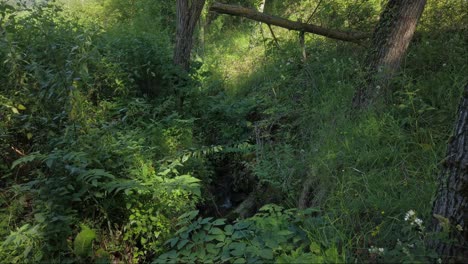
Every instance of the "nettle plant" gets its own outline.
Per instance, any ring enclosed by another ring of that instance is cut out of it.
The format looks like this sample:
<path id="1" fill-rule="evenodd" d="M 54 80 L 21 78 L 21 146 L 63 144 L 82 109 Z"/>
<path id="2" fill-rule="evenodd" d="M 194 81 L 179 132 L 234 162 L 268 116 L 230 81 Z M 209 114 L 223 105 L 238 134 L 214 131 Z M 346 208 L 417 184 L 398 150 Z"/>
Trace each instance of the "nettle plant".
<path id="1" fill-rule="evenodd" d="M 256 215 L 250 218 L 237 221 L 231 224 L 226 222 L 226 219 L 202 218 L 197 219 L 198 211 L 193 211 L 186 213 L 179 218 L 179 228 L 175 236 L 166 242 L 169 247 L 168 252 L 158 257 L 153 263 L 250 263 L 267 262 L 292 263 L 296 262 L 317 263 L 329 262 L 333 263 L 345 261 L 344 255 L 340 254 L 336 247 L 325 248 L 317 242 L 311 240 L 304 227 L 312 219 L 317 219 L 311 215 L 319 211 L 314 208 L 304 210 L 292 209 L 286 210 L 278 205 L 266 205 L 260 209 Z"/>

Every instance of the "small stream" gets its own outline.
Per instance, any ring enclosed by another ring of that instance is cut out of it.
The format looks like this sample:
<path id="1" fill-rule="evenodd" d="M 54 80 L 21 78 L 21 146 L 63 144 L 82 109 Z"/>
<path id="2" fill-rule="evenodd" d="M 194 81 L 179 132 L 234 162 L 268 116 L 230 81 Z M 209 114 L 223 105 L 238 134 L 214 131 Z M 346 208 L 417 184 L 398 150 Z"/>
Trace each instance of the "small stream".
<path id="1" fill-rule="evenodd" d="M 204 204 L 200 205 L 199 209 L 202 215 L 206 217 L 217 217 L 230 218 L 235 217 L 234 211 L 246 200 L 255 188 L 257 183 L 254 177 L 250 175 L 242 165 L 238 164 L 228 164 L 226 165 L 215 167 L 215 175 L 212 182 L 209 187 L 207 187 L 208 194 Z"/>

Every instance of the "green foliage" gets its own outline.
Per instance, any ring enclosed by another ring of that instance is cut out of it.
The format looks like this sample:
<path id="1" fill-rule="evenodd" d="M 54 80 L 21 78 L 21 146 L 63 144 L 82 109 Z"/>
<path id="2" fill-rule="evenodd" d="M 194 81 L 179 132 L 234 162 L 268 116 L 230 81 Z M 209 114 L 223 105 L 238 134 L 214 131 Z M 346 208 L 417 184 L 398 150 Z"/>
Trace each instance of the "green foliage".
<path id="1" fill-rule="evenodd" d="M 175 5 L 172 1 L 69 0 L 56 2 L 48 1 L 16 5 L 0 4 L 0 234 L 0 259 L 12 263 L 145 262 L 288 263 L 341 263 L 420 262 L 435 261 L 438 257 L 426 246 L 429 239 L 445 239 L 444 234 L 435 238 L 422 223 L 430 223 L 431 198 L 435 190 L 435 177 L 452 125 L 461 89 L 466 83 L 466 1 L 429 1 L 418 30 L 399 75 L 391 83 L 385 105 L 367 113 L 354 113 L 350 104 L 355 88 L 365 84 L 363 61 L 367 47 L 333 41 L 307 34 L 305 39 L 307 59 L 303 60 L 296 32 L 272 27 L 280 45 L 278 49 L 267 26 L 240 18 L 205 12 L 196 36 L 201 40 L 194 48 L 194 62 L 190 72 L 181 72 L 172 65 L 171 59 L 175 28 Z M 294 20 L 306 21 L 315 10 L 310 23 L 346 30 L 372 31 L 384 1 L 273 1 L 266 1 L 265 12 Z M 231 212 L 249 193 L 264 187 L 269 191 L 256 194 L 255 216 L 230 221 Z M 280 205 L 260 206 L 277 191 Z M 299 197 L 305 198 L 312 209 L 295 209 Z M 249 7 L 258 7 L 261 1 L 227 1 Z M 434 216 L 447 228 L 454 228 L 445 217 Z M 417 210 L 420 219 L 413 213 L 403 222 L 404 211 Z M 231 205 L 218 204 L 217 197 L 230 200 Z"/>
<path id="2" fill-rule="evenodd" d="M 2 29 L 7 30 L 0 42 L 7 51 L 0 54 L 5 62 L 0 69 L 6 73 L 1 77 L 6 85 L 2 89 L 0 110 L 5 119 L 1 121 L 1 154 L 6 163 L 0 168 L 16 198 L 5 200 L 5 204 L 29 197 L 23 213 L 13 212 L 13 205 L 1 215 L 9 213 L 10 221 L 2 223 L 2 236 L 17 225 L 24 226 L 17 232 L 11 234 L 2 248 L 2 254 L 17 262 L 32 261 L 30 257 L 34 253 L 34 261 L 59 262 L 73 259 L 74 255 L 107 261 L 114 258 L 103 251 L 95 256 L 90 253 L 92 240 L 90 230 L 84 228 L 76 238 L 74 247 L 69 245 L 68 237 L 75 236 L 78 223 L 90 222 L 102 232 L 101 241 L 108 241 L 109 247 L 117 247 L 120 238 L 120 251 L 130 247 L 128 261 L 140 261 L 160 251 L 160 243 L 174 229 L 170 220 L 187 210 L 192 210 L 200 198 L 200 183 L 189 172 L 179 173 L 189 158 L 179 161 L 173 157 L 190 148 L 197 150 L 193 137 L 191 120 L 185 120 L 175 113 L 171 98 L 165 97 L 165 102 L 158 104 L 143 98 L 129 98 L 125 96 L 146 94 L 154 96 L 158 87 L 161 94 L 168 93 L 162 85 L 164 77 L 170 70 L 163 72 L 162 64 L 167 64 L 168 50 L 164 43 L 164 32 L 157 36 L 133 32 L 135 38 L 128 39 L 129 31 L 104 30 L 91 24 L 79 24 L 71 14 L 64 13 L 58 5 L 52 3 L 43 5 L 11 7 L 2 3 Z M 9 149 L 16 150 L 19 156 L 12 154 Z M 24 147 L 28 148 L 27 153 L 21 153 Z M 34 223 L 33 229 L 26 223 Z M 39 251 L 31 251 L 31 245 Z"/>
<path id="3" fill-rule="evenodd" d="M 92 254 L 93 250 L 93 242 L 96 238 L 96 232 L 85 225 L 84 224 L 80 225 L 81 229 L 81 230 L 75 238 L 74 243 L 74 248 L 73 250 L 76 255 L 83 258 L 89 257 Z"/>
<path id="4" fill-rule="evenodd" d="M 293 209 L 287 210 L 275 205 L 266 205 L 260 209 L 258 214 L 251 218 L 238 221 L 232 224 L 228 224 L 225 219 L 201 218 L 195 219 L 199 211 L 192 211 L 182 215 L 179 219 L 180 228 L 177 232 L 175 237 L 166 242 L 173 249 L 160 256 L 154 263 L 179 262 L 177 263 L 209 262 L 216 263 L 220 262 L 241 263 L 275 262 L 280 263 L 286 260 L 311 260 L 316 263 L 334 263 L 345 260 L 334 247 L 323 250 L 319 242 L 311 241 L 309 236 L 302 230 L 307 223 L 311 223 L 313 219 L 312 213 L 317 211 L 312 209 L 301 211 Z"/>
<path id="5" fill-rule="evenodd" d="M 16 230 L 11 232 L 2 243 L 0 247 L 0 256 L 5 262 L 12 263 L 37 263 L 43 259 L 43 252 L 41 247 L 43 243 L 40 225 L 31 226 L 27 223 Z"/>
<path id="6" fill-rule="evenodd" d="M 15 161 L 13 169 L 32 162 L 44 163 L 45 168 L 34 171 L 35 179 L 23 185 L 22 191 L 35 195 L 36 220 L 44 225 L 51 244 L 63 243 L 67 233 L 72 231 L 67 227 L 75 222 L 79 210 L 83 220 L 95 214 L 94 219 L 102 225 L 111 221 L 122 224 L 125 233 L 123 239 L 130 244 L 141 243 L 141 248 L 134 249 L 134 259 L 144 258 L 146 254 L 152 254 L 157 250 L 161 240 L 172 228 L 169 220 L 180 212 L 194 207 L 200 196 L 199 180 L 188 174 L 180 174 L 178 170 L 188 159 L 161 162 L 156 171 L 152 162 L 135 155 L 129 157 L 127 152 L 139 150 L 144 154 L 154 150 L 156 146 L 149 148 L 144 147 L 145 141 L 136 140 L 149 131 L 136 129 L 127 135 L 116 129 L 115 139 L 110 131 L 96 130 L 75 140 L 70 149 L 56 149 L 47 155 L 35 153 Z M 166 137 L 177 147 L 177 138 Z M 120 160 L 120 163 L 109 163 L 110 159 Z M 63 140 L 73 136 L 74 132 L 64 136 Z M 126 146 L 121 144 L 121 138 L 125 138 Z M 104 145 L 91 144 L 94 140 Z M 53 201 L 54 207 L 45 206 Z M 56 146 L 61 146 L 64 142 L 58 141 Z M 101 168 L 108 168 L 112 173 Z M 149 125 L 150 131 L 154 127 Z M 100 216 L 96 218 L 96 211 Z"/>
<path id="7" fill-rule="evenodd" d="M 95 263 L 98 264 L 109 264 L 111 263 L 110 254 L 104 250 L 102 249 L 98 249 L 95 254 Z"/>
<path id="8" fill-rule="evenodd" d="M 370 262 L 383 257 L 375 253 L 369 254 L 368 249 L 377 244 L 387 252 L 396 248 L 398 239 L 409 241 L 407 245 L 418 244 L 416 248 L 410 255 L 384 256 L 392 261 L 415 261 L 432 256 L 420 238 L 410 238 L 410 232 L 403 231 L 405 225 L 400 220 L 402 212 L 414 209 L 426 216 L 430 215 L 432 196 L 435 190 L 437 166 L 445 150 L 446 140 L 450 132 L 461 89 L 466 83 L 466 65 L 467 53 L 461 49 L 466 41 L 459 23 L 454 22 L 450 27 L 458 29 L 446 34 L 433 28 L 426 28 L 433 14 L 424 17 L 421 26 L 431 34 L 422 33 L 413 43 L 399 77 L 394 80 L 391 87 L 395 93 L 389 97 L 386 109 L 362 115 L 353 115 L 350 105 L 355 88 L 364 83 L 361 66 L 364 50 L 349 47 L 345 44 L 319 40 L 312 36 L 306 39 L 307 63 L 301 63 L 300 47 L 296 43 L 298 37 L 289 35 L 274 27 L 275 33 L 280 39 L 281 49 L 266 46 L 264 50 L 257 46 L 239 45 L 237 50 L 227 45 L 230 55 L 218 56 L 219 50 L 214 47 L 207 64 L 214 62 L 212 70 L 225 72 L 225 76 L 238 76 L 238 67 L 245 67 L 240 78 L 226 78 L 226 94 L 233 94 L 238 101 L 258 97 L 262 98 L 254 109 L 256 118 L 252 124 L 255 129 L 256 159 L 248 165 L 259 179 L 281 189 L 289 199 L 284 203 L 289 206 L 295 205 L 306 181 L 311 182 L 309 200 L 311 204 L 323 206 L 337 233 L 314 233 L 323 241 L 337 238 L 346 245 L 347 261 Z M 341 27 L 344 15 L 330 16 L 330 13 L 348 12 L 357 7 L 337 1 L 322 3 L 312 21 Z M 380 2 L 365 1 L 369 9 L 355 10 L 370 14 L 371 20 L 356 15 L 356 29 L 371 27 L 380 7 Z M 250 38 L 263 38 L 251 32 L 244 34 L 235 31 L 226 33 L 222 42 L 231 43 L 242 40 L 248 33 Z M 301 1 L 308 6 L 301 18 L 315 7 L 318 1 Z M 428 1 L 428 12 L 433 13 L 441 3 Z M 276 4 L 276 12 L 282 16 L 288 15 L 285 10 Z M 456 15 L 463 10 L 457 3 L 453 8 Z M 258 60 L 255 65 L 247 64 L 252 56 Z M 298 10 L 295 6 L 290 5 L 291 10 Z M 451 47 L 448 51 L 442 43 Z M 319 19 L 323 15 L 327 21 Z M 230 65 L 226 70 L 222 65 Z M 363 247 L 366 253 L 361 254 Z"/>

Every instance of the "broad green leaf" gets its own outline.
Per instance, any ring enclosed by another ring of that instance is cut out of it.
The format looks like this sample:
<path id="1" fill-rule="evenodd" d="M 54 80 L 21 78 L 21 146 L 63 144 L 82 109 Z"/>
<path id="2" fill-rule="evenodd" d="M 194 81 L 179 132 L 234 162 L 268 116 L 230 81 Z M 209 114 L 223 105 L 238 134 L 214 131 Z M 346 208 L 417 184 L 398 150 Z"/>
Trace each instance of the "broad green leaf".
<path id="1" fill-rule="evenodd" d="M 206 252 L 204 248 L 202 248 L 196 251 L 196 252 L 199 258 L 203 260 L 206 256 Z M 201 261 L 204 262 L 206 261 Z"/>
<path id="2" fill-rule="evenodd" d="M 243 231 L 235 231 L 232 235 L 232 240 L 233 238 L 235 240 L 244 238 L 248 235 Z"/>
<path id="3" fill-rule="evenodd" d="M 235 264 L 241 264 L 246 263 L 246 260 L 243 258 L 239 258 L 237 259 L 232 263 Z"/>
<path id="4" fill-rule="evenodd" d="M 213 218 L 214 217 L 210 217 L 202 219 L 200 223 L 202 224 L 206 224 L 210 222 Z"/>
<path id="5" fill-rule="evenodd" d="M 183 156 L 181 162 L 184 163 L 191 157 L 189 156 L 191 155 L 187 154 Z"/>
<path id="6" fill-rule="evenodd" d="M 194 219 L 197 216 L 199 212 L 199 210 L 192 210 L 194 211 L 190 211 L 181 215 L 178 219 L 181 220 L 186 220 L 190 221 Z"/>
<path id="7" fill-rule="evenodd" d="M 177 244 L 177 249 L 179 250 L 183 248 L 189 241 L 190 240 L 185 239 L 181 241 Z"/>
<path id="8" fill-rule="evenodd" d="M 339 256 L 338 249 L 335 247 L 330 247 L 332 248 L 328 248 L 325 252 L 325 254 L 328 260 L 335 262 L 337 262 L 339 260 Z"/>
<path id="9" fill-rule="evenodd" d="M 251 223 L 243 221 L 241 222 L 239 222 L 234 225 L 234 229 L 239 230 L 245 229 L 246 228 L 250 226 L 251 224 Z"/>
<path id="10" fill-rule="evenodd" d="M 230 243 L 229 247 L 231 250 L 230 254 L 237 257 L 242 256 L 244 255 L 246 247 L 246 245 L 245 243 L 235 242 L 231 244 Z"/>
<path id="11" fill-rule="evenodd" d="M 74 253 L 78 256 L 83 257 L 87 257 L 91 255 L 92 251 L 92 245 L 93 241 L 96 237 L 96 235 L 95 231 L 94 231 L 85 225 L 83 223 L 81 226 L 81 231 L 76 237 L 74 241 Z"/>
<path id="12" fill-rule="evenodd" d="M 192 240 L 195 242 L 202 242 L 206 236 L 206 233 L 204 232 L 196 232 L 196 233 L 192 235 Z"/>
<path id="13" fill-rule="evenodd" d="M 224 241 L 226 237 L 224 233 L 223 234 L 219 234 L 214 236 L 216 240 L 221 241 L 219 242 L 224 242 Z"/>
<path id="14" fill-rule="evenodd" d="M 207 235 L 205 239 L 205 241 L 209 242 L 215 240 L 216 238 L 216 236 L 214 235 Z"/>
<path id="15" fill-rule="evenodd" d="M 167 169 L 165 170 L 164 171 L 159 173 L 159 175 L 164 176 L 165 176 L 172 171 L 169 169 Z"/>
<path id="16" fill-rule="evenodd" d="M 315 254 L 318 255 L 321 253 L 321 248 L 319 244 L 315 242 L 312 242 L 310 245 L 310 251 Z"/>
<path id="17" fill-rule="evenodd" d="M 176 238 L 172 238 L 168 240 L 165 244 L 170 244 L 171 247 L 174 247 L 177 243 L 179 239 L 178 237 L 174 237 Z"/>
<path id="18" fill-rule="evenodd" d="M 219 228 L 215 227 L 211 229 L 209 233 L 212 234 L 216 235 L 223 234 L 224 234 L 223 230 L 222 230 Z"/>
<path id="19" fill-rule="evenodd" d="M 225 224 L 225 219 L 218 219 L 214 221 L 213 224 L 215 226 L 221 225 Z"/>
<path id="20" fill-rule="evenodd" d="M 26 163 L 36 160 L 44 161 L 42 160 L 46 157 L 44 155 L 39 153 L 40 152 L 35 152 L 16 160 L 12 163 L 12 165 L 11 169 L 13 169 L 19 165 L 22 164 Z"/>
<path id="21" fill-rule="evenodd" d="M 220 249 L 215 246 L 214 244 L 210 243 L 206 245 L 206 248 L 207 252 L 212 253 L 210 254 L 217 255 L 219 253 Z"/>
<path id="22" fill-rule="evenodd" d="M 234 230 L 233 226 L 231 225 L 226 225 L 224 229 L 227 236 L 228 235 L 232 235 Z"/>
<path id="23" fill-rule="evenodd" d="M 276 235 L 283 236 L 288 236 L 294 233 L 288 230 L 281 230 L 275 234 L 278 234 Z"/>
<path id="24" fill-rule="evenodd" d="M 265 259 L 266 259 L 270 260 L 273 259 L 273 251 L 270 249 L 262 249 L 261 251 L 260 249 L 259 256 Z"/>
<path id="25" fill-rule="evenodd" d="M 34 246 L 30 245 L 26 247 L 23 253 L 23 257 L 26 259 L 27 259 L 29 254 L 31 251 L 33 247 Z"/>

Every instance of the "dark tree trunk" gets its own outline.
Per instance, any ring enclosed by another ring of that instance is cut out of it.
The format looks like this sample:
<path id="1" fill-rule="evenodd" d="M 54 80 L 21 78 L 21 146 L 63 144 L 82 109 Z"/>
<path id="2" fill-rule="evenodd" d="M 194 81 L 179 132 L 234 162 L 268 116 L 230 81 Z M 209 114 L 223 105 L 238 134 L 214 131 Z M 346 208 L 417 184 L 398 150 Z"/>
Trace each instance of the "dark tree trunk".
<path id="1" fill-rule="evenodd" d="M 196 25 L 199 19 L 205 3 L 205 0 L 177 0 L 176 14 L 177 18 L 176 39 L 173 60 L 174 64 L 181 66 L 184 70 L 188 70 L 190 65 L 190 57 L 191 51 L 193 44 L 193 37 Z"/>
<path id="2" fill-rule="evenodd" d="M 372 40 L 372 50 L 368 54 L 367 60 L 368 70 L 366 84 L 358 88 L 353 99 L 353 106 L 356 108 L 366 108 L 376 99 L 383 94 L 383 92 L 387 85 L 389 80 L 394 76 L 398 69 L 414 34 L 418 21 L 421 16 L 427 0 L 389 0 L 381 16 L 379 23 L 376 28 Z"/>
<path id="3" fill-rule="evenodd" d="M 440 255 L 444 259 L 444 263 L 455 262 L 464 263 L 468 263 L 468 83 L 465 87 L 462 99 L 458 111 L 458 118 L 455 125 L 455 130 L 449 142 L 448 146 L 447 155 L 444 161 L 442 172 L 439 177 L 439 186 L 436 199 L 433 205 L 433 214 L 435 218 L 432 226 L 434 231 L 448 233 L 449 238 L 454 241 L 433 241 L 432 246 Z"/>

